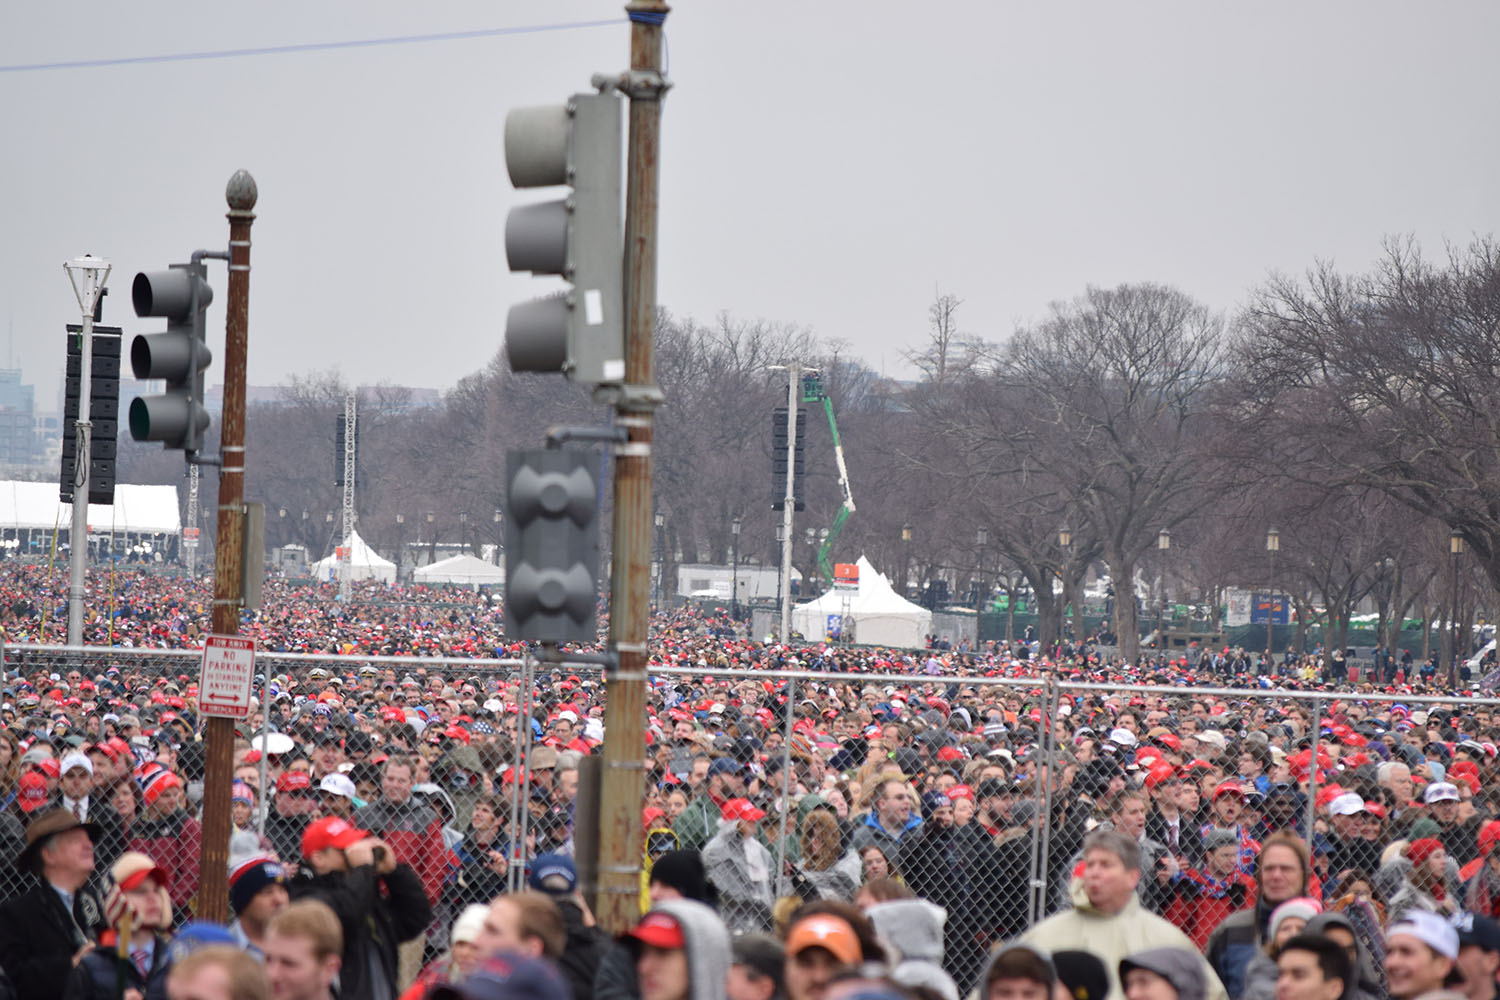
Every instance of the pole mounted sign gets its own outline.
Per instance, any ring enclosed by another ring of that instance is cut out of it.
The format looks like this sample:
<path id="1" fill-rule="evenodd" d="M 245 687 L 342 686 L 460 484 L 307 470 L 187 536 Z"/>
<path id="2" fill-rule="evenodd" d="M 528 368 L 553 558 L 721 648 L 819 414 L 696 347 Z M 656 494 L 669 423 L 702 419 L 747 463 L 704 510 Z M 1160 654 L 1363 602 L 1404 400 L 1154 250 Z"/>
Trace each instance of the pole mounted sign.
<path id="1" fill-rule="evenodd" d="M 199 705 L 201 715 L 243 720 L 250 715 L 255 646 L 254 639 L 236 636 L 210 635 L 205 644 L 199 690 Z"/>

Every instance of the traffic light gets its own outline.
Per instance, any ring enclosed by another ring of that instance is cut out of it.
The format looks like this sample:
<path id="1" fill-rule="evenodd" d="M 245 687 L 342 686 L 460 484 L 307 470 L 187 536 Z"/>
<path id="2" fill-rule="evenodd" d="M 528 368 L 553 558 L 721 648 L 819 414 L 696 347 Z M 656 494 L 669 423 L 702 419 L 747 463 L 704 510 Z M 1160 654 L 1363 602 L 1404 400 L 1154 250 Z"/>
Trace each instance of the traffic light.
<path id="1" fill-rule="evenodd" d="M 773 472 L 772 493 L 772 510 L 784 510 L 786 487 L 788 431 L 787 407 L 778 407 L 773 410 L 772 445 Z M 797 438 L 795 443 L 793 488 L 794 510 L 801 511 L 805 508 L 803 487 L 805 476 L 804 466 L 806 431 L 806 409 L 798 406 L 797 417 Z"/>
<path id="2" fill-rule="evenodd" d="M 181 449 L 191 457 L 201 449 L 210 418 L 204 406 L 204 370 L 213 359 L 206 344 L 205 312 L 212 300 L 212 289 L 206 279 L 206 268 L 202 263 L 176 264 L 166 271 L 137 273 L 132 284 L 132 302 L 138 317 L 166 317 L 166 333 L 135 336 L 130 351 L 132 369 L 137 379 L 165 379 L 166 394 L 132 399 L 128 413 L 129 428 L 135 441 L 161 441 L 166 449 Z"/>
<path id="3" fill-rule="evenodd" d="M 518 207 L 509 211 L 505 228 L 505 248 L 510 270 L 563 276 L 571 287 L 559 294 L 512 305 L 506 322 L 506 350 L 513 372 L 563 372 L 570 380 L 589 383 L 618 383 L 624 380 L 623 267 L 621 193 L 621 105 L 618 97 L 604 94 L 576 94 L 564 105 L 515 109 L 505 117 L 504 155 L 512 184 L 518 188 L 569 185 L 573 190 L 563 199 Z"/>
<path id="4" fill-rule="evenodd" d="M 591 642 L 597 639 L 595 620 L 598 597 L 599 541 L 599 504 L 596 479 L 597 457 L 586 451 L 528 450 L 509 452 L 505 526 L 506 535 L 505 630 L 509 637 L 546 642 Z"/>
<path id="5" fill-rule="evenodd" d="M 89 419 L 92 425 L 90 439 L 89 504 L 113 504 L 117 453 L 121 328 L 95 325 L 93 329 L 90 370 Z M 80 395 L 82 326 L 68 323 L 64 413 L 60 479 L 60 501 L 70 504 L 74 494 L 77 443 L 75 424 L 78 418 Z"/>

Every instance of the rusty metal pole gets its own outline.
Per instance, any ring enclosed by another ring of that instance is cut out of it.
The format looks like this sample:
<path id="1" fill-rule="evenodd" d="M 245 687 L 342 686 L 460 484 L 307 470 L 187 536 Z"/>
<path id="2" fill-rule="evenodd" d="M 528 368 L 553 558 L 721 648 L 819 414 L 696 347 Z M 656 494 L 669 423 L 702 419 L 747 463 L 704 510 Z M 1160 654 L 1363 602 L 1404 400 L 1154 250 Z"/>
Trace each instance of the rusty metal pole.
<path id="1" fill-rule="evenodd" d="M 232 175 L 226 189 L 230 230 L 224 383 L 221 428 L 222 463 L 219 480 L 212 622 L 213 634 L 237 635 L 242 598 L 244 460 L 250 234 L 257 197 L 256 183 L 248 172 L 241 170 Z M 223 923 L 227 918 L 228 844 L 231 832 L 231 787 L 234 728 L 233 719 L 212 717 L 205 720 L 206 764 L 202 820 L 202 851 L 197 918 Z"/>
<path id="2" fill-rule="evenodd" d="M 620 85 L 630 99 L 624 261 L 625 310 L 625 381 L 616 403 L 616 424 L 626 430 L 627 441 L 616 447 L 610 625 L 610 643 L 618 662 L 606 673 L 606 733 L 600 812 L 598 920 L 611 933 L 628 929 L 640 918 L 640 871 L 643 855 L 640 809 L 645 771 L 645 703 L 649 621 L 654 411 L 660 400 L 654 372 L 654 328 L 656 293 L 660 102 L 668 85 L 662 75 L 662 24 L 670 8 L 659 0 L 633 0 L 625 7 L 631 22 L 631 69 Z"/>

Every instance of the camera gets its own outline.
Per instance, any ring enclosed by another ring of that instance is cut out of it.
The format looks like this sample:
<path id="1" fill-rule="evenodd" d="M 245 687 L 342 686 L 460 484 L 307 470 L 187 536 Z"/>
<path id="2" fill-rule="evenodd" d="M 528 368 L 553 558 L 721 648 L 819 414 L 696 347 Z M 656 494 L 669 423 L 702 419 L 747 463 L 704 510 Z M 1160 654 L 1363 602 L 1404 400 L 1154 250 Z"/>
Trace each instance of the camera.
<path id="1" fill-rule="evenodd" d="M 387 854 L 386 848 L 382 846 L 377 846 L 372 849 L 372 856 L 374 863 L 377 868 L 384 864 Z"/>

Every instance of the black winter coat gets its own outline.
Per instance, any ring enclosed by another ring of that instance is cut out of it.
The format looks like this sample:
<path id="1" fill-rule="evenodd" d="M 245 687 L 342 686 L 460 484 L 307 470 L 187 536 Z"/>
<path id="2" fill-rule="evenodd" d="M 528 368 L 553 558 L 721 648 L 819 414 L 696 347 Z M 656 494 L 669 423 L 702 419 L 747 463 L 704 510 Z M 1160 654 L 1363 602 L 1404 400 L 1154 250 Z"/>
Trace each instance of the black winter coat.
<path id="1" fill-rule="evenodd" d="M 19 997 L 51 998 L 61 996 L 72 969 L 72 958 L 84 946 L 94 941 L 105 926 L 102 906 L 87 887 L 75 894 L 71 919 L 56 891 L 49 885 L 35 881 L 31 889 L 0 906 L 0 963 Z"/>
<path id="2" fill-rule="evenodd" d="M 432 911 L 422 883 L 410 866 L 399 862 L 390 874 L 381 876 L 373 865 L 363 865 L 352 870 L 313 877 L 306 868 L 289 886 L 289 896 L 294 900 L 313 898 L 328 904 L 339 918 L 344 934 L 344 946 L 340 995 L 352 998 L 378 995 L 370 979 L 377 968 L 384 974 L 389 996 L 397 996 L 398 945 L 422 934 L 432 922 Z"/>

